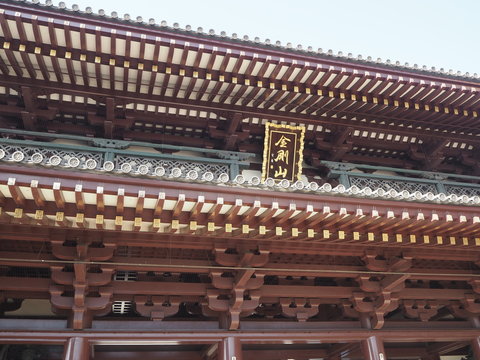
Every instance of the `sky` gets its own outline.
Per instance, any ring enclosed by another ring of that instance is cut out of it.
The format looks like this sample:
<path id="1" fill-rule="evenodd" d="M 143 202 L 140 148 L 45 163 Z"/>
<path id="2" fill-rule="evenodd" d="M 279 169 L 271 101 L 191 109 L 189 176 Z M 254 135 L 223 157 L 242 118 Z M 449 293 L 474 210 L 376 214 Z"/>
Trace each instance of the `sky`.
<path id="1" fill-rule="evenodd" d="M 141 15 L 145 21 L 153 17 L 158 24 L 164 19 L 170 27 L 176 22 L 183 28 L 190 24 L 194 30 L 201 26 L 205 32 L 213 28 L 218 35 L 223 30 L 229 35 L 236 32 L 240 38 L 247 34 L 251 39 L 258 36 L 262 41 L 268 38 L 273 42 L 280 40 L 283 46 L 290 42 L 296 47 L 300 43 L 304 48 L 311 46 L 315 49 L 341 51 L 345 54 L 352 53 L 355 57 L 360 54 L 365 58 L 369 56 L 395 62 L 423 65 L 450 70 L 480 74 L 480 22 L 477 17 L 480 12 L 480 0 L 396 0 L 261 0 L 168 0 L 64 0 L 69 8 L 77 3 L 82 11 L 89 5 L 95 13 L 102 8 L 109 14 L 116 10 L 121 17 L 127 12 L 133 19 Z"/>

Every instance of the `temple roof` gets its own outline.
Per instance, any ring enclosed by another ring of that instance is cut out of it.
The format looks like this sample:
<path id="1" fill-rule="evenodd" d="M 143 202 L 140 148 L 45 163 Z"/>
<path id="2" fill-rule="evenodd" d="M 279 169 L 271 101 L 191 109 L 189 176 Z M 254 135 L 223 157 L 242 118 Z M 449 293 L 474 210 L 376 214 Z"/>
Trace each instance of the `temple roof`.
<path id="1" fill-rule="evenodd" d="M 145 19 L 141 16 L 132 16 L 126 13 L 122 17 L 116 10 L 107 15 L 105 10 L 99 9 L 95 13 L 91 7 L 87 7 L 83 11 L 76 3 L 70 7 L 62 0 L 56 7 L 51 0 L 46 0 L 43 4 L 38 0 L 9 0 L 13 2 L 22 2 L 28 5 L 62 13 L 73 14 L 79 17 L 97 19 L 114 24 L 123 24 L 136 26 L 151 30 L 153 28 L 166 32 L 185 34 L 202 39 L 213 39 L 224 42 L 256 47 L 260 49 L 272 49 L 294 54 L 305 55 L 322 59 L 344 61 L 348 63 L 372 66 L 389 69 L 395 69 L 420 74 L 430 74 L 447 78 L 458 79 L 480 83 L 480 76 L 476 73 L 463 72 L 432 66 L 404 63 L 395 60 L 376 58 L 359 55 L 355 56 L 351 53 L 345 53 L 341 51 L 334 53 L 332 49 L 326 50 L 319 48 L 315 50 L 312 46 L 294 45 L 289 42 L 282 44 L 280 40 L 274 41 L 267 39 L 262 40 L 258 37 L 251 38 L 247 35 L 239 36 L 236 32 L 229 35 L 224 31 L 217 32 L 213 29 L 206 30 L 201 26 L 194 30 L 190 24 L 183 27 L 175 21 L 171 26 L 164 20 L 158 22 L 153 18 Z"/>
<path id="2" fill-rule="evenodd" d="M 442 73 L 371 61 L 280 46 L 227 36 L 223 33 L 194 31 L 151 21 L 147 25 L 140 17 L 133 21 L 127 15 L 123 20 L 88 10 L 68 9 L 62 4 L 57 7 L 26 2 L 5 1 L 1 11 L 0 86 L 2 127 L 171 144 L 260 153 L 265 123 L 269 121 L 306 127 L 305 160 L 315 167 L 320 159 L 469 174 L 475 173 L 479 163 L 475 154 L 479 141 L 478 115 L 480 108 L 479 77 Z"/>

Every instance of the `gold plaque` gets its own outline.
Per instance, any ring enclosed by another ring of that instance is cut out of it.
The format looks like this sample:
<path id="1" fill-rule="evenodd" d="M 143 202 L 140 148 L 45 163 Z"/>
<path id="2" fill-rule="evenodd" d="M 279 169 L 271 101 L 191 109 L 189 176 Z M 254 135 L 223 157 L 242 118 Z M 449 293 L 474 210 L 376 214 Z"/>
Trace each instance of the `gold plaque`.
<path id="1" fill-rule="evenodd" d="M 286 179 L 292 182 L 300 180 L 302 172 L 303 152 L 304 145 L 305 127 L 301 126 L 278 125 L 271 123 L 267 123 L 265 129 L 265 133 L 264 152 L 262 170 L 262 181 L 269 178 L 279 181 Z"/>

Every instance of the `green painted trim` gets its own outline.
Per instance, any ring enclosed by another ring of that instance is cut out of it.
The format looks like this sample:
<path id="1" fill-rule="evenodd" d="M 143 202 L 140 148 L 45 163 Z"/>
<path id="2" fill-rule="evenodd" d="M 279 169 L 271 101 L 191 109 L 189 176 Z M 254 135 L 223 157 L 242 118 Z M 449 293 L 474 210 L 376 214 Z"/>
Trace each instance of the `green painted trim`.
<path id="1" fill-rule="evenodd" d="M 350 178 L 357 177 L 378 179 L 381 180 L 389 180 L 405 182 L 412 183 L 425 183 L 435 185 L 439 188 L 438 184 L 443 190 L 445 185 L 457 186 L 466 187 L 476 188 L 480 188 L 480 184 L 468 183 L 453 181 L 443 180 L 443 181 L 427 179 L 420 178 L 416 178 L 401 176 L 395 176 L 375 174 L 355 173 L 351 172 L 349 173 L 344 171 L 330 170 L 329 176 L 336 178 L 341 177 L 346 175 Z M 472 177 L 479 181 L 480 181 L 480 178 Z"/>
<path id="2" fill-rule="evenodd" d="M 212 154 L 217 156 L 222 159 L 227 159 L 240 161 L 255 157 L 255 154 L 251 153 L 247 153 L 230 151 L 180 146 L 134 141 L 113 140 L 80 136 L 48 133 L 44 133 L 22 130 L 0 128 L 0 133 L 7 134 L 12 134 L 37 137 L 37 138 L 60 139 L 83 141 L 91 145 L 94 145 L 94 148 L 99 149 L 106 148 L 110 150 L 115 149 L 124 149 L 130 146 L 140 146 L 163 150 L 190 151 L 198 152 L 206 154 Z M 23 142 L 26 143 L 27 139 Z"/>
<path id="3" fill-rule="evenodd" d="M 175 160 L 180 161 L 202 163 L 207 163 L 225 165 L 234 165 L 244 167 L 248 166 L 250 162 L 228 159 L 223 159 L 200 157 L 187 156 L 168 154 L 123 150 L 108 148 L 101 148 L 79 145 L 61 144 L 44 142 L 40 142 L 29 140 L 21 140 L 0 138 L 0 144 L 5 144 L 15 146 L 24 146 L 40 148 L 49 148 L 59 150 L 67 150 L 83 152 L 90 152 L 103 154 L 105 161 L 113 161 L 115 155 L 131 156 L 156 159 Z"/>
<path id="4" fill-rule="evenodd" d="M 442 184 L 444 187 L 445 185 L 450 186 L 457 186 L 465 188 L 480 188 L 480 184 L 467 183 L 451 181 L 443 181 L 438 183 Z"/>
<path id="5" fill-rule="evenodd" d="M 353 169 L 358 169 L 379 170 L 416 175 L 428 177 L 429 176 L 437 176 L 447 178 L 456 178 L 461 179 L 476 180 L 480 182 L 480 177 L 468 175 L 452 174 L 446 173 L 415 170 L 388 167 L 378 166 L 360 164 L 346 163 L 335 162 L 322 160 L 320 163 L 333 170 L 339 167 L 344 171 L 350 171 Z M 337 171 L 341 171 L 339 168 Z"/>
<path id="6" fill-rule="evenodd" d="M 349 177 L 361 177 L 365 178 L 382 179 L 394 180 L 403 182 L 416 183 L 424 183 L 435 184 L 439 182 L 435 180 L 425 179 L 421 179 L 402 176 L 394 176 L 375 174 L 350 173 L 347 173 Z M 339 173 L 341 177 L 342 172 L 337 172 Z M 332 173 L 337 173 L 334 171 L 332 171 Z"/>
<path id="7" fill-rule="evenodd" d="M 339 175 L 339 180 L 340 184 L 344 185 L 347 189 L 348 188 L 351 186 L 350 177 L 345 171 L 342 171 L 338 173 Z"/>
<path id="8" fill-rule="evenodd" d="M 196 148 L 167 145 L 161 145 L 142 142 L 130 142 L 102 139 L 95 139 L 79 136 L 38 133 L 29 131 L 4 129 L 0 129 L 0 133 L 20 135 L 38 138 L 49 139 L 56 139 L 80 141 L 86 144 L 66 144 L 28 140 L 23 140 L 0 137 L 0 145 L 7 145 L 22 148 L 63 151 L 68 152 L 75 152 L 100 155 L 103 162 L 119 162 L 118 157 L 121 156 L 143 159 L 171 161 L 177 161 L 181 163 L 200 164 L 207 164 L 221 166 L 225 166 L 229 169 L 226 171 L 231 179 L 235 178 L 240 172 L 240 168 L 245 168 L 249 166 L 250 162 L 245 160 L 255 155 L 248 153 L 240 153 L 218 150 Z M 139 146 L 151 148 L 157 151 L 159 149 L 179 151 L 193 151 L 199 154 L 199 156 L 190 156 L 180 155 L 158 152 L 131 151 L 126 148 L 130 146 Z"/>
<path id="9" fill-rule="evenodd" d="M 380 180 L 395 181 L 412 184 L 425 184 L 434 185 L 436 193 L 447 193 L 445 186 L 451 186 L 474 189 L 480 189 L 480 184 L 476 183 L 467 183 L 453 180 L 456 179 L 475 180 L 480 183 L 480 177 L 452 174 L 440 173 L 385 167 L 378 167 L 370 165 L 366 165 L 347 163 L 342 163 L 326 161 L 321 162 L 330 169 L 328 175 L 329 178 L 336 178 L 339 182 L 347 187 L 351 185 L 351 178 L 363 178 Z M 390 175 L 363 173 L 352 172 L 353 169 L 363 169 L 388 171 L 403 174 L 410 174 L 422 177 L 411 177 L 399 175 Z"/>

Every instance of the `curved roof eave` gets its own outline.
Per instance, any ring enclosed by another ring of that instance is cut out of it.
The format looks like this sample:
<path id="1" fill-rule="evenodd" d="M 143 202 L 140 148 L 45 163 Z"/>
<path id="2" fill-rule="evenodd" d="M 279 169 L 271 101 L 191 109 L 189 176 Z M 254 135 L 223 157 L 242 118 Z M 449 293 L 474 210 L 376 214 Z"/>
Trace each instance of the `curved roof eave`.
<path id="1" fill-rule="evenodd" d="M 257 36 L 252 40 L 247 36 L 240 38 L 234 34 L 228 37 L 224 31 L 217 35 L 213 29 L 205 33 L 201 27 L 194 31 L 188 26 L 184 29 L 179 27 L 176 23 L 171 27 L 163 20 L 159 25 L 153 18 L 146 22 L 139 16 L 133 19 L 127 13 L 121 19 L 115 11 L 109 17 L 103 9 L 96 13 L 88 6 L 84 12 L 75 5 L 68 9 L 64 2 L 60 2 L 58 6 L 53 6 L 52 0 L 46 0 L 45 4 L 40 4 L 39 0 L 26 0 L 22 1 L 6 0 L 2 7 L 10 7 L 18 9 L 26 7 L 44 14 L 55 13 L 60 16 L 71 19 L 72 16 L 80 18 L 85 22 L 98 26 L 98 22 L 110 24 L 111 28 L 122 29 L 136 29 L 141 32 L 147 32 L 154 36 L 160 34 L 168 33 L 172 36 L 181 40 L 197 39 L 216 46 L 226 46 L 240 50 L 265 54 L 265 56 L 288 56 L 294 60 L 307 62 L 320 61 L 327 65 L 342 67 L 349 66 L 366 71 L 379 71 L 398 76 L 416 76 L 420 79 L 427 79 L 433 81 L 448 81 L 465 86 L 479 86 L 480 78 L 477 74 L 447 71 L 433 67 L 429 69 L 424 65 L 420 67 L 415 63 L 412 67 L 407 63 L 403 65 L 398 61 L 393 62 L 389 60 L 383 61 L 379 58 L 375 60 L 371 56 L 363 57 L 359 54 L 356 58 L 350 53 L 346 56 L 341 52 L 335 55 L 330 49 L 326 53 L 321 49 L 315 50 L 311 47 L 304 48 L 301 44 L 294 48 L 290 43 L 283 47 L 278 40 L 274 45 L 268 39 L 262 42 Z"/>

